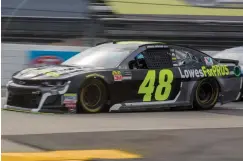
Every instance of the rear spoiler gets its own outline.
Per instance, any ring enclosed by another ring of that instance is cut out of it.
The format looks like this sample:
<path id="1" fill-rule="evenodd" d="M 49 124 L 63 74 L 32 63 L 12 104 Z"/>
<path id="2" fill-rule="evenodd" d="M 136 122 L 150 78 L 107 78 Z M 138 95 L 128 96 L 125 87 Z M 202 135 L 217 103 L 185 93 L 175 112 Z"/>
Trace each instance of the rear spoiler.
<path id="1" fill-rule="evenodd" d="M 237 60 L 227 59 L 213 58 L 220 63 L 225 63 L 226 64 L 231 63 L 237 65 L 239 64 L 239 61 Z"/>

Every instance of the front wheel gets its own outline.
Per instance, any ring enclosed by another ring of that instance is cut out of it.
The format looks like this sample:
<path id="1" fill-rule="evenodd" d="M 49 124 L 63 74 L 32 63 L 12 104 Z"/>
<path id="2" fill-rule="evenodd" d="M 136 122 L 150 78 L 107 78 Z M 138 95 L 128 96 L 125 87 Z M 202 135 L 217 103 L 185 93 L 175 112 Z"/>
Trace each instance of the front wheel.
<path id="1" fill-rule="evenodd" d="M 198 84 L 195 91 L 193 103 L 193 109 L 198 110 L 209 110 L 213 108 L 217 102 L 218 101 L 219 93 L 219 86 L 216 80 L 214 79 L 202 79 Z"/>
<path id="2" fill-rule="evenodd" d="M 91 80 L 87 80 L 82 86 L 80 90 L 78 104 L 79 108 L 78 112 L 89 113 L 99 113 L 105 111 L 106 107 L 107 107 L 106 105 L 108 97 L 106 85 L 101 80 L 97 79 L 93 79 Z"/>

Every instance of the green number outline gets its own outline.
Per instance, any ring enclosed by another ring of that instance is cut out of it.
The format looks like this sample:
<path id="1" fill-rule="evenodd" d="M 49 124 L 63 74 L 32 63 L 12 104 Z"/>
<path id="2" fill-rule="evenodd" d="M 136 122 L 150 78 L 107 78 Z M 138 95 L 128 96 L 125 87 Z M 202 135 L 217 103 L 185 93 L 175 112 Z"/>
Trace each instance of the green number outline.
<path id="1" fill-rule="evenodd" d="M 170 95 L 172 87 L 172 83 L 174 79 L 174 75 L 172 71 L 169 69 L 161 69 L 159 73 L 159 85 L 156 87 L 154 86 L 156 77 L 156 71 L 154 70 L 148 70 L 148 71 L 144 79 L 139 88 L 138 93 L 139 94 L 144 94 L 143 101 L 146 102 L 151 101 L 152 97 L 152 93 L 153 93 L 155 89 L 155 100 L 158 101 L 162 101 L 167 100 Z M 164 90 L 163 94 L 162 95 L 163 88 Z"/>

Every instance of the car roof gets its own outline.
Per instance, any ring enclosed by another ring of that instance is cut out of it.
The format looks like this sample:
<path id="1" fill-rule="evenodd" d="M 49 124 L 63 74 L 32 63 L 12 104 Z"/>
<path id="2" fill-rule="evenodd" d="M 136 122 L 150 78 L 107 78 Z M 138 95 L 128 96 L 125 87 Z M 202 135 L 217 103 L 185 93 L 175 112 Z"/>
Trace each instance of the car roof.
<path id="1" fill-rule="evenodd" d="M 122 48 L 128 48 L 133 49 L 138 48 L 145 45 L 165 45 L 169 47 L 177 47 L 187 49 L 189 49 L 197 52 L 194 52 L 195 55 L 205 56 L 207 56 L 211 57 L 211 56 L 195 48 L 193 48 L 189 46 L 174 44 L 169 44 L 164 42 L 154 41 L 110 41 L 106 42 L 100 43 L 95 46 L 100 47 L 105 47 Z"/>
<path id="2" fill-rule="evenodd" d="M 146 41 L 110 41 L 108 42 L 100 43 L 95 46 L 101 46 L 99 45 L 106 46 L 121 46 L 122 48 L 122 46 L 126 47 L 124 46 L 131 47 L 137 47 L 148 44 L 166 44 L 162 42 Z"/>

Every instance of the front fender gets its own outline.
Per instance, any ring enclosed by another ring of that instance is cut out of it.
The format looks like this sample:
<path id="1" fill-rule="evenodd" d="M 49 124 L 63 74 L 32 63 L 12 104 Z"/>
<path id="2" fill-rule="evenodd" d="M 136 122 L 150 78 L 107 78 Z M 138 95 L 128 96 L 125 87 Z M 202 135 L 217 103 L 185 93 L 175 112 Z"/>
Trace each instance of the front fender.
<path id="1" fill-rule="evenodd" d="M 77 75 L 71 78 L 70 80 L 71 82 L 70 87 L 68 91 L 70 93 L 77 93 L 81 87 L 81 86 L 84 82 L 89 80 L 90 79 L 98 79 L 102 80 L 105 84 L 109 84 L 112 83 L 111 74 L 109 75 L 105 72 L 101 73 L 93 72 L 88 72 L 90 73 L 86 73 L 79 75 Z"/>

